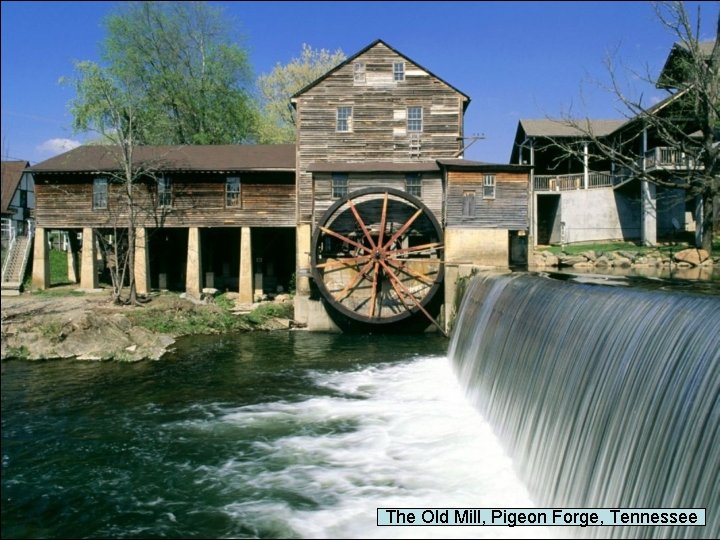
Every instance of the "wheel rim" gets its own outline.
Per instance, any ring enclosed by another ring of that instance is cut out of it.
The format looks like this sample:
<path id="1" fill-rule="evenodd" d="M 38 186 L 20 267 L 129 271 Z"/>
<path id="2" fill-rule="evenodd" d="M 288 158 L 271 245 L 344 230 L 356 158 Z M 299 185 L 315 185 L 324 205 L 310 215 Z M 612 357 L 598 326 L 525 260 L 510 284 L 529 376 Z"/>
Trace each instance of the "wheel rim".
<path id="1" fill-rule="evenodd" d="M 425 308 L 439 290 L 444 275 L 442 229 L 431 211 L 417 198 L 400 190 L 368 188 L 354 192 L 332 205 L 322 216 L 314 233 L 311 257 L 313 277 L 325 300 L 343 314 L 357 321 L 374 324 L 394 323 L 420 313 L 443 330 Z"/>

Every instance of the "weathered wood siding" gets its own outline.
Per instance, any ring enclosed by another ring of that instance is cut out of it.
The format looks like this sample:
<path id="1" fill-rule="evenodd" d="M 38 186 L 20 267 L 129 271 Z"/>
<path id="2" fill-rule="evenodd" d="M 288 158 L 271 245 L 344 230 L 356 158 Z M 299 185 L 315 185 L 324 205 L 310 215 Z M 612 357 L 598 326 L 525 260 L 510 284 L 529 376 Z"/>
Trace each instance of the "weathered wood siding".
<path id="1" fill-rule="evenodd" d="M 430 161 L 444 157 L 453 157 L 461 147 L 458 138 L 463 135 L 463 95 L 396 53 L 382 43 L 378 43 L 297 98 L 298 126 L 297 153 L 298 222 L 311 222 L 313 210 L 313 178 L 307 167 L 314 162 L 351 162 L 374 161 L 409 162 Z M 420 137 L 419 155 L 413 155 L 410 150 L 411 137 L 407 132 L 407 107 L 420 106 L 423 111 L 423 128 Z M 353 106 L 352 132 L 336 132 L 336 111 L 339 106 Z M 393 81 L 393 62 L 405 62 L 405 81 Z M 355 62 L 364 62 L 366 73 L 365 82 L 356 82 L 354 76 Z"/>
<path id="2" fill-rule="evenodd" d="M 448 171 L 447 217 L 446 224 L 448 228 L 484 228 L 495 229 L 528 230 L 528 173 L 495 172 L 487 171 L 480 172 L 460 171 Z M 475 191 L 475 215 L 469 217 L 463 216 L 463 193 L 467 191 Z M 496 181 L 495 199 L 483 199 L 483 182 L 486 174 L 494 174 Z"/>
<path id="3" fill-rule="evenodd" d="M 385 187 L 392 188 L 402 191 L 406 191 L 406 179 L 404 174 L 382 173 L 349 173 L 348 178 L 348 193 L 362 189 L 374 187 Z M 441 172 L 435 173 L 422 173 L 422 195 L 421 200 L 433 213 L 438 221 L 442 223 L 442 191 Z M 314 223 L 316 224 L 328 208 L 337 200 L 332 197 L 332 175 L 328 173 L 314 173 Z"/>
<path id="4" fill-rule="evenodd" d="M 156 188 L 152 183 L 141 183 L 136 185 L 135 194 L 139 211 L 138 226 L 156 227 L 159 219 L 166 227 L 295 227 L 295 190 L 292 173 L 241 174 L 230 173 L 226 176 L 240 176 L 242 207 L 225 208 L 225 175 L 203 174 L 169 174 L 172 180 L 172 206 L 170 210 L 156 209 L 154 204 Z M 37 226 L 49 228 L 99 227 L 126 226 L 127 215 L 123 200 L 123 186 L 116 184 L 109 184 L 108 209 L 93 209 L 93 180 L 97 175 L 36 175 Z"/>

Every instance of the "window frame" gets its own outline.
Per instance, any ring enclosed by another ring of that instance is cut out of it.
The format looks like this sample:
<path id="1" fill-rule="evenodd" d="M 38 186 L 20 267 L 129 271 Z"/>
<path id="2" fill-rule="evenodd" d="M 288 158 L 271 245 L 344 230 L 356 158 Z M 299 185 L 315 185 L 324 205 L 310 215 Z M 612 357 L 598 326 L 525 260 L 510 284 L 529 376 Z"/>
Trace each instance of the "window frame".
<path id="1" fill-rule="evenodd" d="M 393 62 L 393 80 L 396 82 L 400 82 L 405 80 L 405 62 L 400 61 L 398 62 Z"/>
<path id="2" fill-rule="evenodd" d="M 227 176 L 225 179 L 225 208 L 233 208 L 242 209 L 242 182 L 240 176 Z"/>
<path id="3" fill-rule="evenodd" d="M 464 190 L 462 196 L 462 211 L 461 216 L 464 218 L 471 218 L 476 216 L 476 190 Z"/>
<path id="4" fill-rule="evenodd" d="M 348 174 L 344 173 L 333 173 L 331 181 L 331 194 L 333 199 L 339 199 L 343 198 L 347 196 L 349 192 L 349 186 L 348 188 L 349 181 Z"/>
<path id="5" fill-rule="evenodd" d="M 353 106 L 338 106 L 336 109 L 336 132 L 341 133 L 351 133 L 353 130 Z M 348 116 L 341 117 L 341 111 L 349 111 Z M 341 129 L 341 122 L 344 122 L 345 129 Z"/>
<path id="6" fill-rule="evenodd" d="M 354 82 L 358 83 L 362 83 L 366 82 L 366 65 L 364 62 L 356 61 L 353 66 L 353 76 Z"/>
<path id="7" fill-rule="evenodd" d="M 422 177 L 421 173 L 409 173 L 405 175 L 405 191 L 410 195 L 412 195 L 420 199 L 422 198 Z"/>
<path id="8" fill-rule="evenodd" d="M 157 202 L 159 208 L 172 208 L 173 199 L 172 178 L 162 173 L 161 175 L 157 177 Z"/>
<path id="9" fill-rule="evenodd" d="M 407 106 L 407 133 L 423 133 L 423 117 L 424 115 L 422 106 Z M 411 112 L 415 111 L 419 111 L 420 115 L 419 118 L 411 118 Z M 419 122 L 419 129 L 411 128 L 411 122 Z"/>
<path id="10" fill-rule="evenodd" d="M 483 199 L 496 199 L 496 175 L 492 174 L 485 174 L 483 180 Z"/>
<path id="11" fill-rule="evenodd" d="M 93 179 L 93 186 L 92 209 L 95 210 L 108 210 L 109 186 L 108 177 L 98 176 Z M 99 189 L 103 185 L 103 190 Z"/>

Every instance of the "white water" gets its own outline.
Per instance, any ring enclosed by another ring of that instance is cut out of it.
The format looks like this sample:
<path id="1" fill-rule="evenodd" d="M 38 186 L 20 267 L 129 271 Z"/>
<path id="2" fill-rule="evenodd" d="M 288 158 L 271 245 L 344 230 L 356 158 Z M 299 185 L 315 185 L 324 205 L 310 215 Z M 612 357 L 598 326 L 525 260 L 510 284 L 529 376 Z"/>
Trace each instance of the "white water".
<path id="1" fill-rule="evenodd" d="M 485 507 L 498 508 L 534 507 L 488 424 L 466 400 L 446 358 L 421 358 L 404 363 L 377 366 L 354 371 L 312 373 L 318 385 L 333 391 L 331 396 L 314 396 L 298 403 L 273 402 L 221 411 L 184 425 L 184 429 L 217 430 L 231 429 L 257 438 L 249 455 L 235 457 L 219 466 L 203 468 L 205 480 L 255 495 L 222 508 L 229 516 L 258 531 L 267 531 L 269 522 L 278 536 L 297 536 L 305 538 L 422 538 L 426 537 L 477 538 L 533 538 L 553 536 L 543 527 L 458 527 L 416 526 L 376 527 L 376 507 L 418 508 Z M 288 500 L 303 500 L 306 504 L 288 504 Z M 288 432 L 277 437 L 277 429 Z"/>

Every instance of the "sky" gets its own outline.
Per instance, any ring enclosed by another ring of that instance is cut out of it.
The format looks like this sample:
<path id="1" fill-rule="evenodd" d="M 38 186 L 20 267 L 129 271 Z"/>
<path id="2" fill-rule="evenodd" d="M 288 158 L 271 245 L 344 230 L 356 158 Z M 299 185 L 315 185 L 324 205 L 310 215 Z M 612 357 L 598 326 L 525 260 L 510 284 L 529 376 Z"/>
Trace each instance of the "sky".
<path id="1" fill-rule="evenodd" d="M 248 49 L 255 76 L 270 72 L 277 63 L 285 63 L 298 56 L 303 44 L 352 55 L 379 38 L 472 98 L 465 116 L 465 134 L 483 136 L 465 152 L 465 158 L 507 164 L 519 119 L 571 116 L 604 119 L 623 117 L 623 111 L 606 86 L 610 82 L 605 62 L 610 54 L 620 65 L 626 90 L 650 105 L 664 97 L 664 93 L 643 82 L 635 73 L 658 74 L 675 39 L 659 22 L 650 2 L 480 2 L 424 1 L 402 2 L 209 2 L 224 9 L 240 45 Z M 72 133 L 68 104 L 75 94 L 71 87 L 58 84 L 61 77 L 73 76 L 74 62 L 81 60 L 100 61 L 101 43 L 105 36 L 103 20 L 118 7 L 118 2 L 47 2 L 1 1 L 1 150 L 3 159 L 23 159 L 35 164 L 92 139 L 92 134 Z M 701 39 L 715 39 L 720 2 L 687 2 L 688 11 L 694 16 L 701 9 Z"/>

